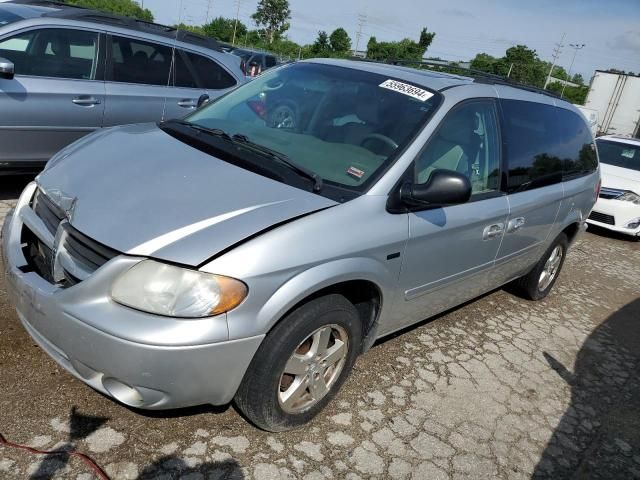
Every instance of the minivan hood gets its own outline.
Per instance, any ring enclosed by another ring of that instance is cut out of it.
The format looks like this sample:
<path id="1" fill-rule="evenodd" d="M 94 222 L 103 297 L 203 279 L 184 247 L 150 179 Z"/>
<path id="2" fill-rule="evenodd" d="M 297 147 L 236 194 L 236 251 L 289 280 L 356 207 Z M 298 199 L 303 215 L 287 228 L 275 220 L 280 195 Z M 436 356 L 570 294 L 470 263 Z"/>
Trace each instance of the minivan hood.
<path id="1" fill-rule="evenodd" d="M 640 195 L 640 171 L 619 167 L 612 165 L 600 163 L 602 182 L 602 186 L 608 188 L 612 188 L 624 190 L 628 190 Z"/>
<path id="2" fill-rule="evenodd" d="M 196 266 L 229 247 L 274 225 L 335 205 L 334 201 L 267 178 L 233 165 L 188 146 L 151 124 L 117 127 L 86 137 L 59 153 L 36 181 L 47 196 L 62 207 L 70 205 L 69 217 L 71 225 L 92 239 L 124 253 L 152 257 L 182 264 Z"/>

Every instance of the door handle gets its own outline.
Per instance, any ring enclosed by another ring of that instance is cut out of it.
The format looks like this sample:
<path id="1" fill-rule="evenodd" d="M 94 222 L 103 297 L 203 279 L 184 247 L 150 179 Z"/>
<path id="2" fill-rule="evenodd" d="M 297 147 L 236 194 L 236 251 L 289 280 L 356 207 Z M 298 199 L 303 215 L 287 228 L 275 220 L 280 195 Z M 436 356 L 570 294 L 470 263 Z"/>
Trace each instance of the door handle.
<path id="1" fill-rule="evenodd" d="M 495 224 L 485 227 L 483 234 L 483 240 L 490 240 L 499 237 L 503 234 L 504 230 L 504 226 L 503 222 L 498 224 Z"/>
<path id="2" fill-rule="evenodd" d="M 91 96 L 78 96 L 73 99 L 72 102 L 77 105 L 82 106 L 92 106 L 101 104 L 101 101 Z"/>
<path id="3" fill-rule="evenodd" d="M 508 222 L 507 229 L 507 233 L 511 233 L 515 232 L 521 228 L 525 225 L 525 218 L 523 217 L 519 217 L 513 219 Z"/>
<path id="4" fill-rule="evenodd" d="M 185 108 L 194 108 L 198 105 L 197 104 L 195 99 L 183 99 L 178 102 L 178 106 Z"/>

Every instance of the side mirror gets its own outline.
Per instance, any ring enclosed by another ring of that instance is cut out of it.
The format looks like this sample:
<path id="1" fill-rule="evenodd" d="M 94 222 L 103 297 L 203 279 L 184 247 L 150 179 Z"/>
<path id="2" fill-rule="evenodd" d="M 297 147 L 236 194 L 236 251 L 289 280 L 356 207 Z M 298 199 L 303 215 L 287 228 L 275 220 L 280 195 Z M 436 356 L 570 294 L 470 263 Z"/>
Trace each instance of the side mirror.
<path id="1" fill-rule="evenodd" d="M 15 67 L 13 62 L 4 58 L 0 58 L 0 78 L 10 80 L 14 78 L 15 74 Z"/>
<path id="2" fill-rule="evenodd" d="M 197 107 L 199 108 L 210 101 L 210 96 L 207 94 L 202 94 L 198 99 L 197 103 Z"/>
<path id="3" fill-rule="evenodd" d="M 438 169 L 433 171 L 428 181 L 424 184 L 419 185 L 410 183 L 406 183 L 401 187 L 400 194 L 401 201 L 406 205 L 415 207 L 426 206 L 445 206 L 465 203 L 470 199 L 472 191 L 472 186 L 467 176 L 457 172 L 449 170 Z"/>

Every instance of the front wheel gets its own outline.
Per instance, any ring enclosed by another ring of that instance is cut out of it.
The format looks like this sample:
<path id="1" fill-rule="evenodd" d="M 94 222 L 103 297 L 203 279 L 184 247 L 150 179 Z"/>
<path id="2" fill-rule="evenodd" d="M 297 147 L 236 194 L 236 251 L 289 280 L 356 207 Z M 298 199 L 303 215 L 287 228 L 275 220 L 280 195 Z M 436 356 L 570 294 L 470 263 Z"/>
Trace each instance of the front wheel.
<path id="1" fill-rule="evenodd" d="M 524 296 L 532 300 L 540 300 L 546 297 L 552 289 L 556 281 L 563 266 L 568 248 L 568 237 L 562 232 L 555 240 L 542 257 L 530 273 L 516 280 L 515 284 L 518 289 Z"/>
<path id="2" fill-rule="evenodd" d="M 332 294 L 314 299 L 294 310 L 277 324 L 266 337 L 251 363 L 235 397 L 236 406 L 249 420 L 262 429 L 274 432 L 290 430 L 302 426 L 318 414 L 335 395 L 350 372 L 357 357 L 361 340 L 361 325 L 357 310 L 347 299 L 340 295 Z"/>

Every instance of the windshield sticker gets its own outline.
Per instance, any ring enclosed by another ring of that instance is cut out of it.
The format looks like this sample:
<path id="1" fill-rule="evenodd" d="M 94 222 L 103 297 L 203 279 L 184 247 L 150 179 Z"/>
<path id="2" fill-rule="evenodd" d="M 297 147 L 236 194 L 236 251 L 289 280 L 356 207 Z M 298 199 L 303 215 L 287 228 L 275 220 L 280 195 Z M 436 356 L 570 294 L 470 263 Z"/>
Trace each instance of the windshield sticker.
<path id="1" fill-rule="evenodd" d="M 360 179 L 365 175 L 364 171 L 352 166 L 350 166 L 347 171 L 347 175 L 348 174 L 358 179 Z"/>
<path id="2" fill-rule="evenodd" d="M 635 155 L 635 149 L 626 149 L 622 151 L 622 156 L 631 159 L 633 159 Z"/>
<path id="3" fill-rule="evenodd" d="M 403 83 L 395 80 L 389 79 L 379 85 L 379 87 L 391 90 L 411 97 L 423 101 L 425 101 L 431 98 L 435 94 L 409 84 Z"/>

